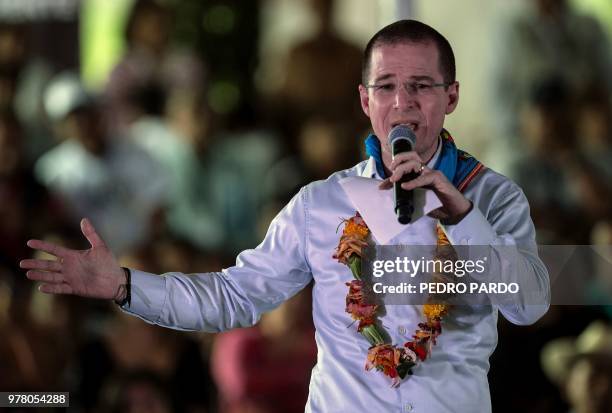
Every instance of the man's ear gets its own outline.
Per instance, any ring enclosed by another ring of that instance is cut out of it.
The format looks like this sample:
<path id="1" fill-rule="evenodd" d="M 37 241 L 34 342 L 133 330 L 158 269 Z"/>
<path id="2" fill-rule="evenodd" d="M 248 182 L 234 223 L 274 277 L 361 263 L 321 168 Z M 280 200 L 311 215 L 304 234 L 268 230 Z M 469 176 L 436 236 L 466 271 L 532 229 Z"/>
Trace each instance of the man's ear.
<path id="1" fill-rule="evenodd" d="M 361 83 L 358 87 L 360 97 L 360 101 L 362 109 L 365 114 L 368 118 L 370 117 L 369 104 L 369 97 L 367 88 L 363 85 Z"/>
<path id="2" fill-rule="evenodd" d="M 448 87 L 447 93 L 448 99 L 447 107 L 445 112 L 447 115 L 452 113 L 458 105 L 459 97 L 459 82 L 456 81 Z"/>

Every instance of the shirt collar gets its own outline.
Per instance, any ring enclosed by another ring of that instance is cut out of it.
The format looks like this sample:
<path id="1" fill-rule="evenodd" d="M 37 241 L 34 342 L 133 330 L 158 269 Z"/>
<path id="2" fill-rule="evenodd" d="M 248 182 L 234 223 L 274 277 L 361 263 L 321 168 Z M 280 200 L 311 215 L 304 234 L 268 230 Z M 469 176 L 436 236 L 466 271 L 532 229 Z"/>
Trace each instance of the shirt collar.
<path id="1" fill-rule="evenodd" d="M 373 157 L 370 157 L 368 160 L 364 169 L 360 176 L 368 178 L 382 179 L 378 174 L 376 170 L 376 163 Z M 433 169 L 440 155 L 442 149 L 441 140 L 440 136 L 438 139 L 437 148 L 436 152 L 427 164 L 427 168 Z"/>

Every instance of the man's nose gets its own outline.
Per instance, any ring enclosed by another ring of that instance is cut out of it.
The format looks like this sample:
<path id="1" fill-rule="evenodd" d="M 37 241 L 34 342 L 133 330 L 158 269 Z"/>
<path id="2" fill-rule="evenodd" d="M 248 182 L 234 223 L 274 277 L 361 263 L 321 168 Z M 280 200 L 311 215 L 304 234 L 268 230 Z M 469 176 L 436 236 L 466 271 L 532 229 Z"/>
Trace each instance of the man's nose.
<path id="1" fill-rule="evenodd" d="M 417 94 L 407 85 L 402 85 L 396 89 L 395 99 L 394 106 L 399 109 L 411 108 L 418 104 L 417 98 Z"/>

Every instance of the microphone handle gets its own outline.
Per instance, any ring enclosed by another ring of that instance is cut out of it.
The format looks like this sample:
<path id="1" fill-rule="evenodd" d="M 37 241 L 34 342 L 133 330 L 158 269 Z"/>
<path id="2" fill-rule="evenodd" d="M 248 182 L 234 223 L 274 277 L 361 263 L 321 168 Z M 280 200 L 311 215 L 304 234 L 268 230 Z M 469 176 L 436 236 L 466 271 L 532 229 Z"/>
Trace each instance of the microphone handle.
<path id="1" fill-rule="evenodd" d="M 401 184 L 414 179 L 420 175 L 416 172 L 411 172 L 404 175 L 398 182 L 394 183 L 394 194 L 395 212 L 398 218 L 398 222 L 405 225 L 411 222 L 413 211 L 414 213 L 413 198 L 413 192 L 402 189 Z M 392 148 L 393 156 L 397 155 L 398 153 L 412 151 L 412 145 L 408 140 L 402 139 L 398 139 L 394 144 Z"/>
<path id="2" fill-rule="evenodd" d="M 395 212 L 400 223 L 405 225 L 411 222 L 413 211 L 414 213 L 413 196 L 413 191 L 401 188 L 401 184 L 409 181 L 418 177 L 418 173 L 412 172 L 403 176 L 399 181 L 394 184 L 394 190 Z"/>

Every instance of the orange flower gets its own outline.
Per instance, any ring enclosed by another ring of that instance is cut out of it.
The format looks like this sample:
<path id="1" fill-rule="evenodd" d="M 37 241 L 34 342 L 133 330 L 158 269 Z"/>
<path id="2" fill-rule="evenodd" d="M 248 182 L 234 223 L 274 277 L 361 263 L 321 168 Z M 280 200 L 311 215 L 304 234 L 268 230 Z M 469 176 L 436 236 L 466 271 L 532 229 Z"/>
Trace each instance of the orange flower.
<path id="1" fill-rule="evenodd" d="M 369 229 L 363 220 L 358 214 L 356 216 L 348 220 L 343 231 L 343 236 L 351 237 L 355 237 L 359 239 L 365 240 L 369 233 Z"/>
<path id="2" fill-rule="evenodd" d="M 401 378 L 404 378 L 409 372 L 416 362 L 416 354 L 412 351 L 404 348 L 400 348 L 390 344 L 381 344 L 369 348 L 365 369 L 368 370 L 375 368 L 392 379 L 392 387 L 398 386 Z"/>
<path id="3" fill-rule="evenodd" d="M 361 257 L 363 249 L 367 246 L 367 242 L 353 237 L 347 237 L 343 236 L 341 239 L 339 244 L 333 257 L 343 264 L 348 265 L 351 255 L 355 254 Z"/>
<path id="4" fill-rule="evenodd" d="M 369 230 L 365 222 L 358 213 L 355 216 L 345 221 L 345 226 L 338 246 L 333 257 L 341 263 L 348 265 L 350 257 L 355 254 L 361 258 L 363 249 L 368 245 L 366 240 L 369 234 Z"/>
<path id="5" fill-rule="evenodd" d="M 346 299 L 346 307 L 345 311 L 351 315 L 352 319 L 360 321 L 358 328 L 359 333 L 367 326 L 374 324 L 378 305 L 372 304 L 367 301 L 363 291 L 364 284 L 362 281 L 355 280 L 345 284 L 350 287 Z"/>
<path id="6" fill-rule="evenodd" d="M 425 304 L 423 307 L 423 313 L 428 320 L 432 320 L 437 318 L 441 318 L 444 314 L 445 315 L 448 309 L 448 306 L 444 304 Z"/>
<path id="7" fill-rule="evenodd" d="M 422 361 L 424 361 L 427 357 L 427 353 L 428 353 L 427 349 L 423 343 L 415 342 L 408 342 L 404 344 L 404 346 L 414 352 L 418 358 Z"/>
<path id="8" fill-rule="evenodd" d="M 350 282 L 345 283 L 345 285 L 349 286 L 349 292 L 346 297 L 348 302 L 349 300 L 357 302 L 363 302 L 365 298 L 363 289 L 364 287 L 364 282 L 359 280 L 353 280 Z"/>
<path id="9" fill-rule="evenodd" d="M 448 238 L 440 225 L 436 225 L 437 245 L 440 246 L 450 246 L 451 244 Z"/>
<path id="10" fill-rule="evenodd" d="M 382 371 L 386 375 L 392 378 L 394 378 L 398 376 L 396 365 L 399 364 L 400 358 L 399 350 L 390 344 L 381 344 L 370 348 L 368 352 L 366 367 L 366 371 L 372 368 Z"/>

